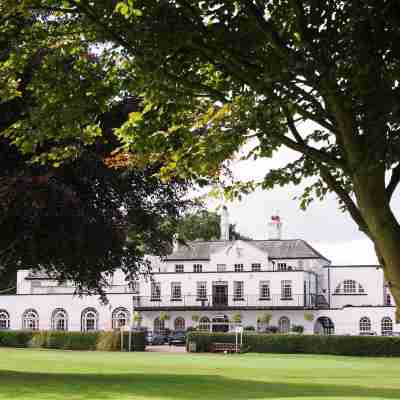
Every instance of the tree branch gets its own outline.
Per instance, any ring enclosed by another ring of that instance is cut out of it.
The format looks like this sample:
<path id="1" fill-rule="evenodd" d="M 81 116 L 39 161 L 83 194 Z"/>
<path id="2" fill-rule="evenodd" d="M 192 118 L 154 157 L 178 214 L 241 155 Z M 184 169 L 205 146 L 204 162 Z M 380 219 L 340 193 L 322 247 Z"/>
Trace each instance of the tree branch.
<path id="1" fill-rule="evenodd" d="M 390 181 L 387 187 L 386 188 L 386 193 L 389 199 L 390 200 L 394 192 L 400 181 L 400 162 L 392 171 L 392 173 Z"/>

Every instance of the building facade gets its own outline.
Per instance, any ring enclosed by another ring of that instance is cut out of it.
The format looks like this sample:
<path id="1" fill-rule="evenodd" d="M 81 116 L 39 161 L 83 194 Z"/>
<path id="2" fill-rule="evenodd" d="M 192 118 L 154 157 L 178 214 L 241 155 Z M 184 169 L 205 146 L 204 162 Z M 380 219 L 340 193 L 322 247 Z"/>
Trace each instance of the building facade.
<path id="1" fill-rule="evenodd" d="M 167 329 L 174 330 L 185 330 L 191 327 L 215 331 L 227 331 L 238 325 L 251 326 L 261 331 L 274 327 L 283 333 L 289 333 L 294 325 L 304 327 L 304 333 L 333 334 L 364 334 L 391 335 L 400 332 L 400 325 L 395 322 L 395 304 L 379 267 L 366 265 L 336 266 L 303 240 L 281 240 L 282 225 L 279 216 L 273 216 L 269 224 L 270 240 L 229 241 L 227 236 L 228 210 L 223 210 L 221 240 L 207 242 L 197 241 L 174 247 L 174 252 L 165 258 L 150 257 L 153 272 L 151 278 L 144 277 L 129 286 L 121 270 L 116 272 L 107 290 L 109 304 L 101 304 L 96 296 L 74 296 L 74 285 L 68 283 L 60 284 L 43 273 L 34 273 L 29 270 L 19 270 L 17 281 L 17 295 L 0 295 L 0 329 L 45 329 L 81 331 L 106 330 L 117 328 L 123 325 L 136 325 L 157 332 Z"/>

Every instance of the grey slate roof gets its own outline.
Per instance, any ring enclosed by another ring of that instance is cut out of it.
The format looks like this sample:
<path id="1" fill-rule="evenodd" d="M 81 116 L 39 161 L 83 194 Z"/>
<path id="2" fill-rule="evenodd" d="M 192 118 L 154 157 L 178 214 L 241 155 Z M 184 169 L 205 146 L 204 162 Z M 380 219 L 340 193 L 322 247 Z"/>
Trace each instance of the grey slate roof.
<path id="1" fill-rule="evenodd" d="M 246 244 L 253 246 L 267 253 L 269 258 L 272 259 L 319 258 L 329 261 L 306 242 L 303 240 L 296 239 L 292 240 L 255 240 L 245 241 Z M 214 253 L 235 243 L 231 241 L 193 241 L 179 246 L 178 250 L 167 256 L 165 259 L 173 261 L 196 260 L 209 260 L 212 253 Z"/>
<path id="2" fill-rule="evenodd" d="M 25 279 L 30 280 L 37 279 L 41 279 L 45 280 L 47 279 L 51 279 L 47 273 L 45 272 L 33 272 L 31 271 L 26 277 Z"/>

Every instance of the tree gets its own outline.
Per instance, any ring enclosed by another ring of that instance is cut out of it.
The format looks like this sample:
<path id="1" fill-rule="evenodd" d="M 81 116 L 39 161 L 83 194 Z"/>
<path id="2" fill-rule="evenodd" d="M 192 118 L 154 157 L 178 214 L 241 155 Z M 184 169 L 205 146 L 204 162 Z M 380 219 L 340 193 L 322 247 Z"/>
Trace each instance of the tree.
<path id="1" fill-rule="evenodd" d="M 220 214 L 203 209 L 199 211 L 185 214 L 178 225 L 177 234 L 178 239 L 185 241 L 202 240 L 206 241 L 215 240 L 219 240 L 221 235 L 220 232 Z M 236 227 L 234 224 L 230 224 L 230 240 L 252 240 L 236 231 Z"/>
<path id="2" fill-rule="evenodd" d="M 42 32 L 47 39 L 57 34 L 64 37 L 78 31 L 90 45 L 105 46 L 104 61 L 111 47 L 122 57 L 120 75 L 125 92 L 132 90 L 142 96 L 143 108 L 132 116 L 118 131 L 134 155 L 134 161 L 159 159 L 164 165 L 160 172 L 163 177 L 174 175 L 197 180 L 205 176 L 216 179 L 226 159 L 230 159 L 241 145 L 252 139 L 255 147 L 249 152 L 248 157 L 271 157 L 280 146 L 290 148 L 299 154 L 299 159 L 283 168 L 267 172 L 264 181 L 257 184 L 264 188 L 291 183 L 297 184 L 304 178 L 313 178 L 313 182 L 306 188 L 302 201 L 304 207 L 315 197 L 322 199 L 328 191 L 337 194 L 340 207 L 346 210 L 358 226 L 372 241 L 396 302 L 400 305 L 400 226 L 391 209 L 391 200 L 400 180 L 399 122 L 400 8 L 398 2 L 389 0 L 378 2 L 372 0 L 345 2 L 340 1 L 296 0 L 271 1 L 249 0 L 238 2 L 233 0 L 215 1 L 178 0 L 174 1 L 138 0 L 133 2 L 95 1 L 25 1 L 22 6 L 24 13 L 52 9 L 56 16 L 52 20 L 52 30 Z M 300 123 L 310 120 L 315 128 L 300 130 Z M 7 86 L 12 96 L 14 82 L 11 76 Z M 241 185 L 240 190 L 250 190 L 255 184 Z M 24 136 L 15 126 L 17 136 Z"/>

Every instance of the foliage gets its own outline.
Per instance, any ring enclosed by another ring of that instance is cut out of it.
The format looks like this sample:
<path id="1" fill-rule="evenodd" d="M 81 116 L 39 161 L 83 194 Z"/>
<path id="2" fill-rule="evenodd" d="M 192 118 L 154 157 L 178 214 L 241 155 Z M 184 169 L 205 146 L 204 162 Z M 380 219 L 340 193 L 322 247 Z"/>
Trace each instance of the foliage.
<path id="1" fill-rule="evenodd" d="M 199 211 L 186 214 L 181 220 L 178 226 L 177 235 L 178 240 L 186 241 L 201 240 L 206 241 L 215 240 L 219 240 L 221 236 L 220 229 L 220 215 L 217 213 L 203 209 Z M 236 230 L 235 224 L 229 224 L 229 234 L 230 240 L 252 240 Z"/>
<path id="2" fill-rule="evenodd" d="M 267 326 L 270 322 L 272 318 L 272 314 L 270 313 L 264 313 L 261 315 L 257 316 L 257 322 L 261 324 L 266 324 Z"/>
<path id="3" fill-rule="evenodd" d="M 327 354 L 340 355 L 363 356 L 400 356 L 400 338 L 396 337 L 352 336 L 339 336 L 333 335 L 329 336 L 309 335 L 272 335 L 249 333 L 243 334 L 243 344 L 249 348 L 251 352 L 266 353 L 286 353 Z M 192 332 L 187 335 L 187 343 L 192 342 L 196 342 L 196 352 L 209 352 L 213 342 L 235 343 L 235 334 L 216 333 Z"/>
<path id="4" fill-rule="evenodd" d="M 0 332 L 0 347 L 23 347 L 48 348 L 70 350 L 91 350 L 114 351 L 119 351 L 121 346 L 120 341 L 121 335 L 119 331 L 84 332 L 40 331 L 13 331 L 5 330 Z M 132 342 L 132 351 L 145 351 L 145 332 L 131 332 Z M 129 341 L 129 336 L 128 332 L 124 332 L 124 349 L 128 351 Z"/>
<path id="5" fill-rule="evenodd" d="M 198 314 L 193 314 L 191 317 L 192 321 L 196 323 L 199 321 L 200 317 L 200 315 Z"/>
<path id="6" fill-rule="evenodd" d="M 291 327 L 291 331 L 297 333 L 302 334 L 304 331 L 304 326 L 300 325 L 294 325 Z"/>
<path id="7" fill-rule="evenodd" d="M 245 326 L 244 329 L 244 331 L 256 331 L 255 327 L 251 325 L 247 326 Z"/>
<path id="8" fill-rule="evenodd" d="M 159 318 L 162 321 L 169 321 L 170 319 L 170 314 L 169 314 L 166 312 L 161 312 Z"/>
<path id="9" fill-rule="evenodd" d="M 238 324 L 240 324 L 242 321 L 242 317 L 241 313 L 234 313 L 231 318 L 231 322 Z"/>
<path id="10" fill-rule="evenodd" d="M 150 0 L 122 1 L 100 0 L 96 2 L 49 0 L 19 2 L 6 0 L 1 11 L 3 53 L 1 66 L 2 86 L 0 95 L 6 99 L 8 109 L 21 107 L 21 101 L 29 104 L 23 117 L 9 118 L 5 134 L 25 154 L 33 154 L 48 139 L 55 144 L 32 156 L 37 161 L 48 160 L 55 164 L 77 153 L 83 145 L 93 143 L 100 133 L 97 107 L 105 110 L 125 95 L 140 96 L 140 105 L 114 131 L 124 145 L 110 157 L 112 163 L 140 166 L 157 163 L 160 167 L 156 174 L 163 179 L 189 179 L 201 185 L 219 182 L 221 173 L 225 171 L 222 191 L 228 196 L 239 196 L 258 187 L 269 189 L 275 185 L 298 184 L 304 179 L 307 186 L 299 202 L 303 209 L 316 198 L 321 199 L 329 192 L 335 193 L 342 209 L 347 210 L 360 229 L 372 240 L 396 301 L 400 305 L 400 226 L 391 209 L 391 198 L 400 181 L 400 114 L 399 109 L 400 21 L 399 4 L 394 1 L 317 2 L 313 0 L 268 2 L 252 1 L 162 1 Z M 278 149 L 285 147 L 297 153 L 297 158 L 282 168 L 267 171 L 262 181 L 231 184 L 229 162 L 245 144 L 243 158 L 272 157 Z M 29 98 L 24 95 L 24 80 L 18 81 L 21 71 L 28 70 L 34 57 L 43 60 L 29 85 Z M 94 47 L 100 49 L 97 62 L 93 62 L 90 51 Z M 75 61 L 65 65 L 65 54 Z M 64 69 L 69 71 L 69 80 L 65 79 Z"/>
<path id="11" fill-rule="evenodd" d="M 305 321 L 312 322 L 314 319 L 314 314 L 310 312 L 306 312 L 305 311 L 304 316 Z"/>

